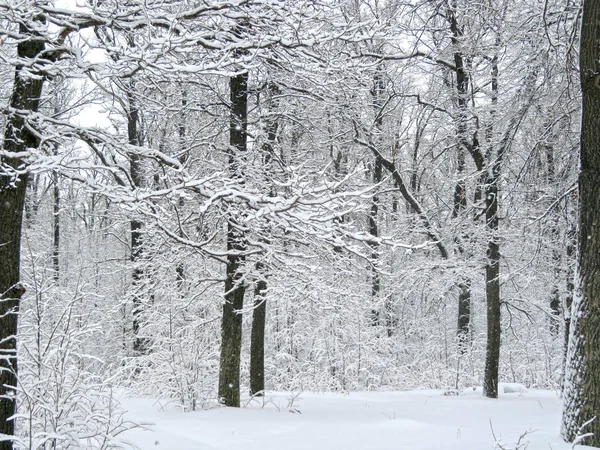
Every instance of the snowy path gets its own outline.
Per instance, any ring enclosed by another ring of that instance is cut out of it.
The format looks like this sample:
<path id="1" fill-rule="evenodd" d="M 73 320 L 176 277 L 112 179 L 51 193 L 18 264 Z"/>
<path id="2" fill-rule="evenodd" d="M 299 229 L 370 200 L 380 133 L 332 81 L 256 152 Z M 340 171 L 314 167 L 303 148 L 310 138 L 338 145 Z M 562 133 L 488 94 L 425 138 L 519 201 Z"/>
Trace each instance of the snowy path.
<path id="1" fill-rule="evenodd" d="M 281 450 L 317 449 L 330 450 L 455 450 L 515 449 L 519 437 L 526 431 L 532 431 L 521 441 L 528 450 L 566 450 L 573 448 L 558 437 L 561 403 L 554 392 L 530 391 L 523 394 L 503 394 L 499 400 L 486 399 L 475 393 L 457 396 L 443 396 L 440 391 L 396 392 L 333 394 L 302 393 L 294 402 L 295 413 L 287 411 L 289 393 L 267 394 L 268 403 L 263 407 L 262 400 L 255 400 L 248 407 L 239 409 L 223 408 L 189 413 L 173 412 L 160 412 L 152 400 L 125 398 L 122 405 L 128 410 L 127 419 L 154 422 L 153 431 L 134 430 L 127 433 L 126 438 L 144 450 Z M 495 445 L 490 423 L 502 447 Z"/>

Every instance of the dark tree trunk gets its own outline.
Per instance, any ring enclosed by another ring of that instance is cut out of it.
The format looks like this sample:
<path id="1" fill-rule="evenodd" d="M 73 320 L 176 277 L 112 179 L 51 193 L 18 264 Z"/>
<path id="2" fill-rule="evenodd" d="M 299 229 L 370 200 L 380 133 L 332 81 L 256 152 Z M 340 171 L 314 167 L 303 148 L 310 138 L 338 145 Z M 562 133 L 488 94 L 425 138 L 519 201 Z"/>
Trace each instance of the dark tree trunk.
<path id="1" fill-rule="evenodd" d="M 59 252 L 60 248 L 60 201 L 59 178 L 59 174 L 55 172 L 52 174 L 53 192 L 53 248 L 52 259 L 54 272 L 53 274 L 55 281 L 58 281 L 60 277 Z"/>
<path id="2" fill-rule="evenodd" d="M 573 442 L 580 434 L 589 433 L 594 434 L 581 442 L 588 446 L 600 447 L 600 365 L 600 186 L 600 1 L 584 0 L 580 50 L 580 76 L 583 99 L 579 183 L 580 207 L 579 213 L 578 274 L 572 308 L 572 319 L 565 377 L 564 406 L 562 420 L 562 435 L 566 441 Z"/>
<path id="3" fill-rule="evenodd" d="M 371 243 L 371 296 L 374 307 L 372 311 L 372 323 L 375 327 L 381 324 L 381 315 L 377 305 L 381 289 L 381 282 L 379 264 L 379 246 L 375 243 Z M 378 222 L 379 200 L 379 195 L 373 195 L 370 213 L 368 218 L 369 234 L 375 238 L 379 237 Z M 373 180 L 375 184 L 380 183 L 382 179 L 382 164 L 377 158 L 374 163 Z M 384 314 L 387 316 L 389 312 L 385 310 Z"/>
<path id="4" fill-rule="evenodd" d="M 498 188 L 501 170 L 501 164 L 507 143 L 500 143 L 495 156 L 492 151 L 494 144 L 492 137 L 493 129 L 492 120 L 495 116 L 498 91 L 498 59 L 496 55 L 492 58 L 491 79 L 491 102 L 492 106 L 490 123 L 487 128 L 488 138 L 488 151 L 486 155 L 487 171 L 486 181 L 484 189 L 485 199 L 485 215 L 488 234 L 487 259 L 485 271 L 487 318 L 487 333 L 486 356 L 484 372 L 483 395 L 489 398 L 498 398 L 498 391 L 499 363 L 501 339 L 501 306 L 500 283 L 500 251 L 498 238 L 499 220 L 498 215 L 499 205 Z"/>
<path id="5" fill-rule="evenodd" d="M 500 272 L 499 268 L 500 256 L 499 246 L 497 241 L 498 221 L 498 178 L 494 174 L 485 187 L 486 203 L 486 221 L 489 234 L 488 238 L 487 259 L 485 271 L 487 315 L 487 340 L 483 392 L 484 396 L 491 398 L 498 398 L 498 376 L 501 333 L 500 308 L 501 304 L 500 297 L 500 283 L 499 278 Z"/>
<path id="6" fill-rule="evenodd" d="M 179 152 L 178 159 L 182 165 L 186 164 L 189 157 L 189 153 L 186 142 L 186 133 L 187 135 L 185 110 L 187 106 L 187 92 L 185 88 L 182 88 L 181 96 L 181 104 L 182 112 L 180 117 L 180 121 L 178 129 L 179 135 Z M 185 269 L 183 262 L 181 262 L 175 267 L 176 277 L 179 293 L 182 297 L 184 295 Z M 175 208 L 175 213 L 178 217 L 178 221 L 180 224 L 180 228 L 178 231 L 179 237 L 184 237 L 183 225 L 179 218 L 179 212 L 177 208 Z M 185 205 L 185 200 L 181 195 L 178 206 L 182 209 Z"/>
<path id="7" fill-rule="evenodd" d="M 379 270 L 379 258 L 378 245 L 375 243 L 371 243 L 371 296 L 375 306 L 372 312 L 372 323 L 376 326 L 381 324 L 380 312 L 377 307 L 381 286 L 381 282 Z M 369 231 L 370 235 L 375 238 L 379 237 L 378 224 L 379 196 L 373 194 L 370 212 L 368 219 Z M 382 178 L 382 164 L 377 158 L 374 163 L 373 178 L 373 183 L 377 184 L 381 182 Z"/>
<path id="8" fill-rule="evenodd" d="M 466 69 L 465 57 L 460 45 L 463 32 L 456 17 L 455 6 L 454 2 L 449 9 L 447 17 L 452 35 L 451 41 L 455 50 L 454 55 L 456 82 L 456 105 L 458 113 L 455 118 L 457 138 L 457 173 L 459 180 L 455 186 L 453 200 L 453 211 L 452 216 L 456 218 L 465 211 L 467 204 L 466 184 L 463 178 L 465 169 L 465 154 L 468 150 L 472 155 L 479 155 L 479 149 L 477 143 L 469 143 L 467 137 L 467 114 L 469 90 L 469 74 Z M 457 284 L 459 292 L 457 329 L 458 349 L 460 354 L 465 354 L 471 342 L 471 280 L 467 277 L 463 277 Z M 469 237 L 460 233 L 456 239 L 458 250 L 461 255 L 465 255 L 464 241 Z M 481 162 L 474 158 L 477 168 L 481 171 Z"/>
<path id="9" fill-rule="evenodd" d="M 265 345 L 266 303 L 267 279 L 267 266 L 259 261 L 256 265 L 259 276 L 254 293 L 254 305 L 251 334 L 250 365 L 250 395 L 264 395 L 265 385 L 264 363 Z M 266 139 L 262 147 L 265 176 L 265 182 L 269 183 L 268 179 L 272 175 L 275 146 L 279 125 L 277 119 L 267 122 Z M 281 93 L 276 83 L 270 83 L 268 87 L 270 98 L 270 113 L 275 111 L 279 103 L 277 96 Z M 269 195 L 276 195 L 274 183 L 270 182 Z M 265 244 L 269 244 L 269 238 L 261 239 Z"/>
<path id="10" fill-rule="evenodd" d="M 187 106 L 187 90 L 183 86 L 181 94 L 181 105 L 182 113 L 180 117 L 180 121 L 178 129 L 179 135 L 179 143 L 180 149 L 179 153 L 178 158 L 181 164 L 184 165 L 187 163 L 189 156 L 189 151 L 187 147 L 186 138 L 187 131 L 186 126 L 186 117 L 185 113 Z"/>
<path id="11" fill-rule="evenodd" d="M 464 354 L 470 346 L 471 340 L 471 280 L 467 277 L 463 277 L 461 281 L 457 285 L 459 291 L 458 306 L 457 338 L 458 340 L 458 350 L 460 354 Z M 453 218 L 457 218 L 465 210 L 467 205 L 466 198 L 466 188 L 464 180 L 462 178 L 465 167 L 465 160 L 464 149 L 458 148 L 457 174 L 459 178 L 454 190 Z M 470 238 L 464 233 L 460 232 L 455 239 L 459 253 L 464 256 L 465 254 L 464 240 Z"/>
<path id="12" fill-rule="evenodd" d="M 550 333 L 555 336 L 558 335 L 560 327 L 559 323 L 561 312 L 561 308 L 560 293 L 558 285 L 554 285 L 551 290 L 550 299 L 549 305 L 551 314 L 549 327 L 550 329 Z M 560 275 L 560 269 L 555 272 L 555 278 L 558 279 L 558 275 Z M 555 256 L 552 258 L 556 261 Z"/>
<path id="13" fill-rule="evenodd" d="M 575 256 L 577 243 L 576 238 L 577 233 L 575 227 L 574 227 L 568 231 L 568 241 L 566 250 L 567 262 L 566 298 L 563 308 L 564 317 L 563 318 L 564 322 L 563 359 L 561 378 L 561 392 L 564 393 L 565 383 L 565 374 L 568 348 L 571 324 L 571 313 L 575 286 L 574 281 L 574 275 L 573 260 Z"/>
<path id="14" fill-rule="evenodd" d="M 549 305 L 551 314 L 550 321 L 550 331 L 552 335 L 558 335 L 560 327 L 561 305 L 560 296 L 559 281 L 562 273 L 561 268 L 561 255 L 558 248 L 552 249 L 552 258 L 554 274 L 554 280 L 550 295 Z M 550 143 L 543 145 L 543 148 L 547 162 L 547 180 L 550 187 L 553 187 L 556 181 L 555 171 L 554 150 L 554 146 Z M 553 242 L 559 242 L 559 228 L 558 217 L 556 214 L 552 219 L 552 225 L 550 231 L 550 236 Z M 552 131 L 547 127 L 549 135 Z"/>
<path id="15" fill-rule="evenodd" d="M 241 265 L 245 259 L 243 253 L 246 248 L 245 236 L 235 217 L 228 217 L 227 245 L 228 255 L 227 259 L 225 289 L 225 301 L 223 305 L 223 312 L 221 333 L 222 341 L 221 346 L 218 397 L 225 406 L 240 407 L 240 366 L 242 335 L 242 320 L 241 311 L 243 304 L 245 289 L 242 280 Z M 241 156 L 245 153 L 247 144 L 247 94 L 248 72 L 230 78 L 230 100 L 231 104 L 230 129 L 229 170 L 232 177 L 243 183 L 243 173 L 244 169 Z"/>
<path id="16" fill-rule="evenodd" d="M 16 413 L 17 356 L 17 331 L 19 306 L 24 290 L 20 282 L 20 250 L 22 223 L 28 174 L 22 172 L 26 167 L 26 161 L 17 154 L 39 146 L 39 139 L 27 128 L 23 117 L 12 115 L 7 118 L 3 150 L 8 154 L 14 153 L 16 157 L 0 156 L 2 167 L 0 174 L 0 433 L 9 436 L 15 435 L 15 420 L 7 420 Z M 40 99 L 43 86 L 43 77 L 30 77 L 22 71 L 23 66 L 17 65 L 15 72 L 15 79 L 10 104 L 12 109 L 38 112 Z M 32 60 L 45 50 L 44 43 L 38 40 L 24 40 L 18 44 L 17 51 L 18 57 L 24 60 Z M 1 441 L 0 450 L 12 450 L 14 444 L 10 441 Z M 23 35 L 34 33 L 21 24 L 20 31 Z M 17 175 L 17 169 L 22 173 Z"/>
<path id="17" fill-rule="evenodd" d="M 148 353 L 148 343 L 146 338 L 140 336 L 141 320 L 140 316 L 143 312 L 143 304 L 142 297 L 139 291 L 143 276 L 143 270 L 135 265 L 139 262 L 141 254 L 142 236 L 142 231 L 143 223 L 137 220 L 130 220 L 131 247 L 131 261 L 134 265 L 132 276 L 133 300 L 132 312 L 133 316 L 132 324 L 133 336 L 133 350 L 135 355 L 142 355 Z"/>
<path id="18" fill-rule="evenodd" d="M 471 343 L 471 282 L 469 278 L 464 278 L 464 282 L 458 285 L 459 290 L 458 307 L 458 313 L 457 334 L 460 355 L 466 353 Z"/>
<path id="19" fill-rule="evenodd" d="M 143 299 L 140 291 L 144 273 L 139 264 L 142 256 L 142 244 L 143 222 L 133 218 L 130 222 L 131 250 L 131 254 L 130 258 L 133 265 L 132 279 L 133 299 L 132 312 L 133 318 L 132 322 L 133 336 L 133 350 L 135 355 L 143 355 L 148 353 L 150 345 L 148 339 L 140 335 L 141 323 L 141 315 L 144 309 Z M 129 109 L 127 112 L 128 136 L 128 141 L 130 145 L 138 146 L 141 144 L 139 124 L 140 120 L 139 111 L 135 101 L 135 96 L 133 83 L 131 83 L 127 91 L 128 105 Z M 143 170 L 141 166 L 141 159 L 139 155 L 135 153 L 129 153 L 131 181 L 136 188 L 142 186 L 143 182 Z"/>
<path id="20" fill-rule="evenodd" d="M 381 312 L 378 306 L 381 288 L 381 281 L 379 257 L 379 246 L 375 241 L 371 245 L 371 296 L 374 307 L 372 311 L 372 325 L 377 326 L 382 325 Z M 385 87 L 383 77 L 383 67 L 377 67 L 371 94 L 373 101 L 375 118 L 376 140 L 378 148 L 382 148 L 383 130 L 383 96 Z M 372 198 L 371 207 L 368 219 L 369 232 L 372 237 L 379 238 L 379 226 L 378 222 L 379 210 L 379 197 L 376 193 Z M 382 180 L 383 170 L 382 163 L 376 156 L 373 165 L 372 179 L 374 184 L 379 184 Z M 392 331 L 390 320 L 392 312 L 387 310 L 387 304 L 385 304 L 383 313 L 386 320 L 382 322 L 386 325 L 388 335 L 391 335 Z"/>
<path id="21" fill-rule="evenodd" d="M 254 293 L 255 298 L 252 322 L 250 358 L 250 394 L 255 396 L 260 395 L 264 395 L 265 384 L 264 367 L 264 351 L 266 312 L 266 297 L 267 281 L 263 278 L 265 274 L 261 274 L 261 278 L 257 281 Z M 257 269 L 260 271 L 264 270 L 264 264 L 257 263 Z"/>

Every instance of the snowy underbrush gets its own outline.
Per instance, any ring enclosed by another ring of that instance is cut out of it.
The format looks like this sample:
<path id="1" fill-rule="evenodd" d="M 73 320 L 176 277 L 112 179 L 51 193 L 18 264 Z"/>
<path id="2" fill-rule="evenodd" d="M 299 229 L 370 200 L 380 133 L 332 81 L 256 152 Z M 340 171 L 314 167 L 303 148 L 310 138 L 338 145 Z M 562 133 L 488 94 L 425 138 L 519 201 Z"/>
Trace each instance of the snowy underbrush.
<path id="1" fill-rule="evenodd" d="M 344 393 L 282 392 L 267 392 L 263 398 L 243 397 L 243 408 L 217 408 L 185 414 L 176 408 L 164 409 L 157 404 L 155 399 L 123 398 L 122 402 L 128 411 L 126 417 L 135 420 L 155 423 L 151 430 L 133 430 L 124 435 L 142 450 L 229 450 L 239 448 L 250 450 L 277 450 L 283 448 L 290 450 L 396 450 L 400 449 L 423 450 L 572 450 L 573 445 L 563 442 L 559 435 L 561 401 L 553 391 L 526 390 L 521 384 L 507 384 L 502 386 L 498 400 L 482 398 L 480 387 L 450 397 L 440 390 L 401 392 L 349 392 Z M 577 444 L 576 450 L 586 448 Z"/>
<path id="2" fill-rule="evenodd" d="M 17 436 L 14 447 L 28 450 L 103 449 L 132 448 L 121 438 L 124 432 L 141 425 L 124 418 L 124 410 L 117 399 L 112 386 L 114 381 L 108 372 L 106 362 L 98 356 L 110 352 L 105 345 L 113 330 L 108 326 L 99 324 L 112 312 L 107 308 L 101 308 L 102 298 L 87 291 L 87 279 L 82 270 L 69 287 L 57 281 L 49 269 L 44 252 L 37 255 L 29 253 L 26 263 L 32 267 L 27 279 L 27 293 L 21 308 L 19 327 L 21 338 L 19 342 L 19 364 L 17 398 Z"/>
<path id="3" fill-rule="evenodd" d="M 99 363 L 98 359 L 85 353 L 86 338 L 99 331 L 92 326 L 71 326 L 80 318 L 71 307 L 67 307 L 59 318 L 49 326 L 38 320 L 29 322 L 37 316 L 25 313 L 23 320 L 24 329 L 37 323 L 35 340 L 22 342 L 20 351 L 21 357 L 19 375 L 18 396 L 19 402 L 17 418 L 19 438 L 16 442 L 16 448 L 32 450 L 43 449 L 72 449 L 77 448 L 104 449 L 129 447 L 119 439 L 122 433 L 139 425 L 124 418 L 124 411 L 115 397 L 110 382 L 89 370 Z M 50 303 L 46 303 L 46 307 L 51 307 Z"/>

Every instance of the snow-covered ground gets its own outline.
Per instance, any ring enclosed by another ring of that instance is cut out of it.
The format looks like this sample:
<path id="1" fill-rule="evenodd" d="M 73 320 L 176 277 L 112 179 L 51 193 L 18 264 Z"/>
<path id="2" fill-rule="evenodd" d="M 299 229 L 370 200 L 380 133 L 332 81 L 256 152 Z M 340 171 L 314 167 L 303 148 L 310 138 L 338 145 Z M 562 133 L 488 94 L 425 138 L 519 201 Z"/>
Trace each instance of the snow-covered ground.
<path id="1" fill-rule="evenodd" d="M 122 404 L 127 410 L 126 419 L 153 423 L 150 430 L 137 429 L 129 431 L 122 437 L 144 450 L 205 450 L 209 449 L 230 450 L 279 450 L 312 449 L 335 450 L 475 450 L 496 449 L 567 450 L 573 446 L 560 441 L 559 428 L 561 403 L 555 392 L 539 391 L 504 393 L 496 400 L 482 398 L 480 390 L 470 390 L 455 396 L 445 396 L 441 391 L 329 393 L 268 393 L 264 399 L 245 400 L 243 409 L 222 408 L 186 413 L 163 407 L 150 399 L 122 398 Z M 576 446 L 581 449 L 590 447 Z"/>

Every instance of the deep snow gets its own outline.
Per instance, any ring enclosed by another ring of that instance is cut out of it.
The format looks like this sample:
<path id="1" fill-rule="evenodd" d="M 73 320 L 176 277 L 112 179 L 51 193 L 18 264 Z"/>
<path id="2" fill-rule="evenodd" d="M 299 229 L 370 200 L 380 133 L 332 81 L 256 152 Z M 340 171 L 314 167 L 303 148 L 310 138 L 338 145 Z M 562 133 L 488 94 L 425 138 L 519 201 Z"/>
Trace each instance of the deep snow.
<path id="1" fill-rule="evenodd" d="M 286 450 L 309 449 L 338 450 L 474 450 L 497 449 L 556 450 L 572 449 L 572 445 L 562 442 L 559 436 L 561 402 L 556 393 L 548 391 L 503 392 L 498 400 L 483 398 L 480 390 L 469 389 L 457 396 L 445 396 L 442 391 L 324 393 L 268 393 L 264 399 L 244 400 L 247 406 L 239 409 L 222 408 L 193 412 L 181 412 L 152 400 L 126 397 L 122 398 L 122 405 L 127 411 L 125 419 L 154 423 L 149 430 L 137 429 L 127 432 L 122 438 L 145 450 L 205 450 L 209 449 L 232 450 Z M 520 391 L 506 387 L 503 391 Z M 517 440 L 526 432 L 519 445 Z M 592 447 L 576 446 L 581 449 Z"/>

